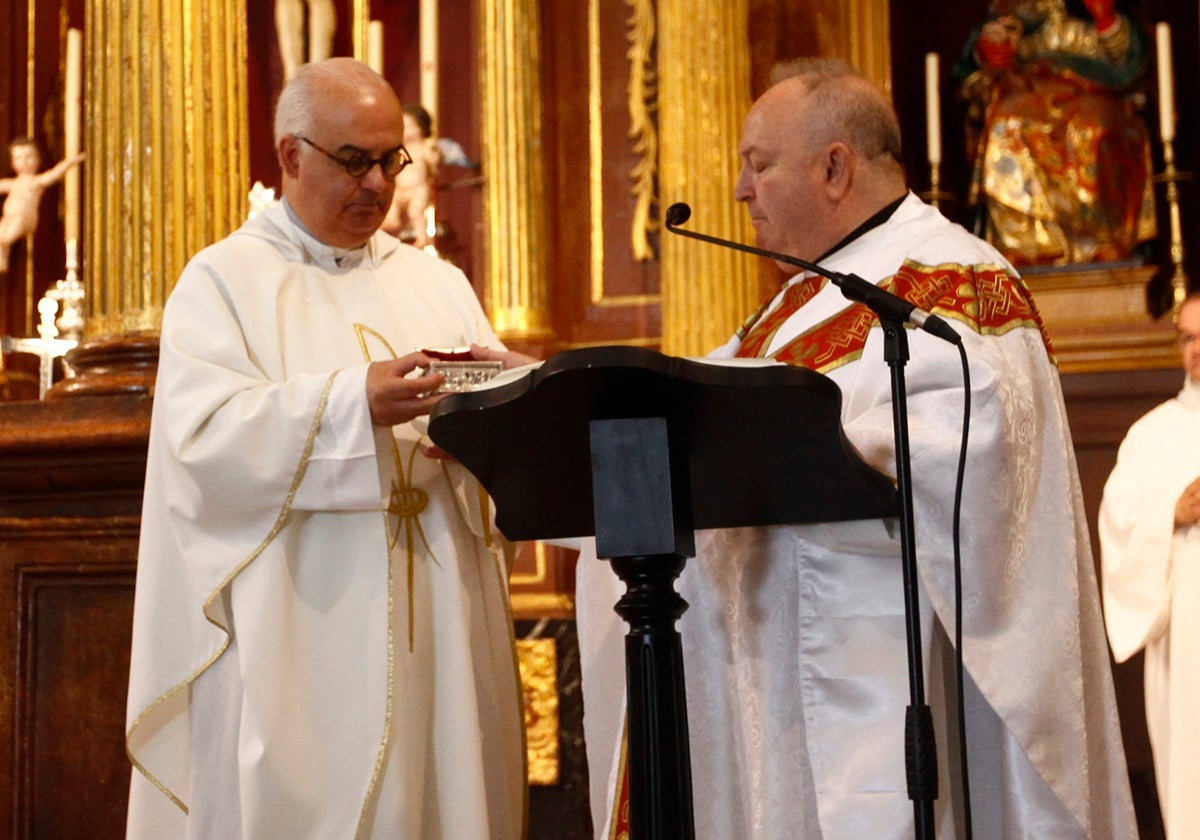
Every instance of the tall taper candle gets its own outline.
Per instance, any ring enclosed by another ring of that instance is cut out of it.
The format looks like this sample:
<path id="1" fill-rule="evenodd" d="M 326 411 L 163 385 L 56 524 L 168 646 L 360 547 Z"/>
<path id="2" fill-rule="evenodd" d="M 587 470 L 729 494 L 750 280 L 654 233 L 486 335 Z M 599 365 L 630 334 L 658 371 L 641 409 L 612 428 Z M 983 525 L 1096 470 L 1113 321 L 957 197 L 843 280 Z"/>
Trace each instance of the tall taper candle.
<path id="1" fill-rule="evenodd" d="M 64 97 L 64 150 L 66 159 L 76 156 L 81 149 L 82 34 L 80 29 L 72 28 L 67 31 L 65 92 Z M 80 221 L 80 173 L 78 167 L 72 167 L 66 174 L 64 182 L 64 237 L 67 243 L 78 240 Z"/>
<path id="2" fill-rule="evenodd" d="M 367 64 L 378 73 L 383 75 L 384 71 L 383 59 L 384 39 L 383 22 L 378 20 L 371 20 L 368 26 Z"/>
<path id="3" fill-rule="evenodd" d="M 1176 124 L 1170 25 L 1160 21 L 1156 26 L 1156 34 L 1160 135 L 1160 139 L 1165 142 L 1174 141 Z"/>
<path id="4" fill-rule="evenodd" d="M 936 52 L 926 53 L 925 60 L 927 138 L 928 161 L 933 165 L 941 164 L 941 129 L 940 120 L 939 65 L 939 57 Z"/>
<path id="5" fill-rule="evenodd" d="M 439 29 L 438 0 L 421 0 L 419 7 L 419 60 L 420 64 L 419 81 L 420 103 L 436 121 L 439 104 Z"/>

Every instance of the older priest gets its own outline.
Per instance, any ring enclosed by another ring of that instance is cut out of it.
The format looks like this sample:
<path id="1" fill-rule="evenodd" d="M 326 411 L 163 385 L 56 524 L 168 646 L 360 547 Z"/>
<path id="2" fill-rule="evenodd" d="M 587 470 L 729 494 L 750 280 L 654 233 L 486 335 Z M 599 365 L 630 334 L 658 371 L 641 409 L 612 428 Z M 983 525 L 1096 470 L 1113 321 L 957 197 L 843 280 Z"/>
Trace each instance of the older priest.
<path id="1" fill-rule="evenodd" d="M 962 539 L 964 692 L 974 836 L 991 840 L 1124 840 L 1136 834 L 1080 489 L 1056 370 L 1029 293 L 1000 254 L 906 191 L 897 120 L 882 91 L 838 62 L 801 61 L 783 66 L 745 119 L 735 197 L 747 205 L 760 247 L 852 272 L 944 317 L 961 336 L 971 367 L 972 426 L 965 468 Z M 908 840 L 916 831 L 905 778 L 906 630 L 899 537 L 888 521 L 866 521 L 701 532 L 678 587 L 690 607 L 679 622 L 685 662 L 697 838 L 865 840 Z M 948 673 L 955 614 L 952 514 L 963 396 L 960 363 L 951 345 L 914 329 L 907 378 L 922 654 L 938 739 L 942 781 L 934 815 L 938 840 L 962 837 L 966 822 L 955 775 L 954 698 Z M 799 273 L 715 355 L 773 359 L 823 372 L 841 389 L 844 434 L 869 464 L 896 475 L 891 392 L 882 331 L 874 315 L 818 276 Z M 577 584 L 593 814 L 602 832 L 607 818 L 619 836 L 623 811 L 609 802 L 620 775 L 620 641 L 610 615 L 612 570 L 588 557 L 581 561 Z M 812 492 L 797 475 L 794 493 Z"/>
<path id="2" fill-rule="evenodd" d="M 480 357 L 508 359 L 461 272 L 378 231 L 392 197 L 395 176 L 406 163 L 401 106 L 388 84 L 364 64 L 345 58 L 305 65 L 280 96 L 275 127 L 285 201 L 193 258 L 166 305 L 149 455 L 137 584 L 127 734 L 133 773 L 128 830 L 129 838 L 388 838 L 392 840 L 514 840 L 523 836 L 526 804 L 521 701 L 507 601 L 507 570 L 492 536 L 487 498 L 461 466 L 426 456 L 425 422 L 441 377 L 410 375 L 429 361 L 420 348 L 477 344 Z"/>

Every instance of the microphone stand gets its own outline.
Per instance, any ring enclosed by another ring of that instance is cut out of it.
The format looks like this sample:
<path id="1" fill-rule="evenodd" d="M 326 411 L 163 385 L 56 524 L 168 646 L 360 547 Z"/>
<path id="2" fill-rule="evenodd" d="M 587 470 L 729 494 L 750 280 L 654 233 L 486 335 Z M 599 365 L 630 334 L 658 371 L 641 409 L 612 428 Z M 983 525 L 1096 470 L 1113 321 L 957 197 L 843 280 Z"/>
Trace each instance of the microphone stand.
<path id="1" fill-rule="evenodd" d="M 925 697 L 911 477 L 911 464 L 904 369 L 909 357 L 907 337 L 903 324 L 907 321 L 954 344 L 961 344 L 961 337 L 941 319 L 915 308 L 913 304 L 852 274 L 841 274 L 794 257 L 680 229 L 676 226 L 686 222 L 691 212 L 687 204 L 677 203 L 666 209 L 665 222 L 668 231 L 796 266 L 828 278 L 840 289 L 846 298 L 867 305 L 879 318 L 885 340 L 884 357 L 891 370 L 891 384 L 904 596 L 905 603 L 910 703 L 906 710 L 905 727 L 906 778 L 909 798 L 913 801 L 915 834 L 916 840 L 934 840 L 935 829 L 933 804 L 938 795 L 937 754 L 931 711 Z"/>
<path id="2" fill-rule="evenodd" d="M 905 727 L 906 776 L 909 797 L 913 803 L 916 840 L 933 840 L 935 830 L 933 804 L 938 794 L 937 757 L 932 714 L 925 697 L 912 493 L 911 484 L 911 467 L 904 367 L 909 358 L 907 335 L 902 325 L 879 316 L 885 339 L 884 358 L 891 370 L 891 387 L 900 523 L 900 531 L 908 658 L 910 703 L 906 710 Z"/>

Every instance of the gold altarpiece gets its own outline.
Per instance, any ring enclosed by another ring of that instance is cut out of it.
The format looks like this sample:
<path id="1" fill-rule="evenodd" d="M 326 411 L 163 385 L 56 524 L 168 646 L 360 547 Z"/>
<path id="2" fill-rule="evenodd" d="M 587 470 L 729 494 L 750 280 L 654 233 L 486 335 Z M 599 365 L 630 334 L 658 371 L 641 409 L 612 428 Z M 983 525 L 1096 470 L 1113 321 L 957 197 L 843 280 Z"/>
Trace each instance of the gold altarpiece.
<path id="1" fill-rule="evenodd" d="M 484 233 L 487 274 L 484 303 L 495 329 L 503 340 L 543 341 L 551 332 L 546 257 L 547 217 L 541 151 L 541 117 L 543 109 L 540 82 L 540 20 L 538 0 L 489 0 L 480 4 L 482 22 L 480 61 L 483 172 L 488 173 L 484 191 L 485 217 Z"/>
<path id="2" fill-rule="evenodd" d="M 147 0 L 81 0 L 86 10 L 86 74 L 84 250 L 90 336 L 155 327 L 162 303 L 188 255 L 232 229 L 244 215 L 247 177 L 244 4 Z M 761 85 L 763 66 L 798 51 L 845 56 L 888 90 L 892 89 L 889 7 L 883 0 L 808 0 L 800 8 L 770 0 L 688 4 L 676 0 L 588 1 L 587 51 L 595 54 L 599 17 L 628 17 L 630 50 L 629 130 L 644 144 L 641 171 L 629 174 L 639 192 L 640 230 L 629 231 L 635 253 L 646 229 L 656 233 L 660 207 L 679 199 L 694 205 L 696 228 L 738 240 L 750 235 L 743 213 L 731 200 L 740 117 Z M 535 0 L 479 0 L 480 120 L 487 161 L 484 298 L 502 333 L 512 341 L 533 337 L 552 350 L 563 331 L 557 266 L 546 263 L 547 243 L 561 235 L 554 225 L 555 206 L 545 202 L 540 115 L 559 103 L 544 101 L 538 35 L 546 7 Z M 628 244 L 597 234 L 613 196 L 591 190 L 592 302 L 600 310 L 643 304 L 662 308 L 661 328 L 626 339 L 684 354 L 703 352 L 721 341 L 761 296 L 755 283 L 761 268 L 739 256 L 665 235 L 653 259 L 661 271 L 661 287 L 639 298 L 606 293 L 605 259 Z M 1082 289 L 1102 289 L 1122 311 L 1138 318 L 1137 279 L 1090 274 L 1033 280 L 1049 322 L 1064 319 L 1063 368 L 1106 369 L 1171 363 L 1169 350 L 1137 358 L 1139 342 L 1162 343 L 1162 325 L 1145 325 L 1114 343 L 1110 324 L 1081 320 L 1074 304 Z M 774 54 L 759 42 L 772 17 L 785 14 L 806 24 L 801 43 L 775 46 Z M 355 55 L 364 53 L 371 0 L 344 0 Z M 610 157 L 589 118 L 589 180 L 594 184 Z M 589 115 L 599 115 L 601 96 L 612 96 L 597 61 L 588 80 Z"/>
<path id="3" fill-rule="evenodd" d="M 228 232 L 244 218 L 247 183 L 244 5 L 226 0 L 87 0 L 86 61 L 85 273 L 90 309 L 90 338 L 157 327 L 162 304 L 189 255 Z M 630 337 L 680 355 L 704 352 L 722 341 L 759 299 L 759 265 L 739 255 L 666 235 L 661 241 L 661 293 L 618 300 L 606 292 L 605 259 L 655 233 L 656 209 L 679 199 L 694 205 L 696 229 L 740 241 L 752 239 L 743 211 L 732 199 L 740 121 L 766 65 L 791 53 L 765 54 L 747 41 L 748 21 L 774 0 L 736 0 L 688 5 L 680 0 L 588 0 L 588 114 L 600 114 L 605 94 L 596 32 L 602 16 L 618 12 L 630 18 L 630 64 L 641 63 L 628 92 L 630 119 L 645 145 L 641 157 L 654 176 L 630 179 L 644 192 L 628 240 L 599 235 L 607 204 L 622 199 L 594 187 L 611 154 L 593 124 L 587 127 L 591 259 L 590 298 L 596 308 L 662 304 L 661 333 Z M 99 426 L 89 406 L 27 405 L 0 421 L 0 450 L 9 464 L 0 522 L 5 599 L 22 605 L 21 619 L 3 629 L 5 645 L 24 651 L 19 674 L 34 673 L 71 645 L 37 647 L 33 629 L 61 616 L 67 641 L 76 606 L 53 611 L 61 593 L 97 592 L 96 580 L 113 579 L 108 602 L 78 594 L 95 608 L 96 626 L 124 610 L 132 584 L 130 554 L 136 544 L 137 500 L 129 489 L 139 481 L 149 401 L 118 395 Z M 488 166 L 485 300 L 509 341 L 537 338 L 554 347 L 554 297 L 562 288 L 543 252 L 558 232 L 549 217 L 562 207 L 540 204 L 547 188 L 540 153 L 545 110 L 561 106 L 543 99 L 543 56 L 535 46 L 548 5 L 530 0 L 479 0 L 480 19 L 491 20 L 480 32 L 481 116 Z M 891 89 L 888 2 L 813 0 L 804 4 L 815 52 L 850 58 L 886 89 Z M 16 737 L 0 750 L 0 781 L 13 781 L 12 764 L 24 775 L 16 809 L 31 821 L 43 799 L 69 787 L 43 747 L 56 726 L 33 731 L 38 720 L 73 722 L 83 697 L 52 706 L 61 716 L 47 715 L 37 688 L 16 680 L 4 700 L 23 709 Z M 1116 340 L 1111 328 L 1099 339 L 1079 298 L 1114 293 L 1113 277 L 1092 274 L 1074 284 L 1063 278 L 1031 281 L 1051 328 L 1068 324 L 1068 362 L 1101 371 L 1138 357 L 1140 343 L 1113 346 L 1096 357 L 1098 343 Z M 107 505 L 80 525 L 66 507 L 76 499 L 62 484 L 64 448 L 73 453 L 70 474 L 81 473 L 79 506 Z M 354 0 L 355 49 L 360 55 L 369 0 Z M 70 764 L 104 766 L 111 756 L 92 751 L 88 732 L 77 740 L 88 751 Z M 1105 310 L 1136 320 L 1128 292 L 1106 299 Z M 39 436 L 48 437 L 45 462 L 28 460 Z M 527 581 L 545 580 L 547 559 L 540 553 Z M 88 657 L 80 657 L 78 684 L 88 686 Z M 105 639 L 127 640 L 127 628 L 113 626 Z M 1118 281 L 1119 290 L 1133 289 L 1142 277 Z"/>
<path id="4" fill-rule="evenodd" d="M 628 29 L 628 134 L 640 159 L 628 176 L 637 205 L 627 239 L 606 238 L 604 221 L 613 204 L 626 198 L 604 193 L 602 173 L 613 157 L 603 127 L 604 65 L 601 55 L 601 15 L 611 15 L 618 4 L 589 0 L 587 14 L 588 178 L 590 269 L 590 304 L 598 309 L 662 304 L 661 336 L 630 336 L 630 343 L 660 342 L 665 353 L 696 356 L 723 342 L 760 300 L 759 266 L 752 257 L 666 236 L 660 239 L 661 255 L 654 254 L 647 237 L 660 231 L 656 209 L 678 200 L 690 203 L 707 233 L 744 242 L 753 238 L 745 213 L 732 199 L 738 166 L 736 150 L 742 117 L 751 103 L 750 0 L 699 4 L 673 0 L 624 0 Z M 481 41 L 482 114 L 487 206 L 485 302 L 500 334 L 508 340 L 554 347 L 551 296 L 556 287 L 543 257 L 548 234 L 542 147 L 540 24 L 535 0 L 484 2 Z M 890 86 L 887 2 L 867 2 L 812 3 L 819 47 L 830 55 L 852 44 L 850 58 L 886 87 Z M 623 295 L 610 294 L 605 268 L 615 249 L 629 248 L 636 260 L 660 260 L 661 294 Z"/>

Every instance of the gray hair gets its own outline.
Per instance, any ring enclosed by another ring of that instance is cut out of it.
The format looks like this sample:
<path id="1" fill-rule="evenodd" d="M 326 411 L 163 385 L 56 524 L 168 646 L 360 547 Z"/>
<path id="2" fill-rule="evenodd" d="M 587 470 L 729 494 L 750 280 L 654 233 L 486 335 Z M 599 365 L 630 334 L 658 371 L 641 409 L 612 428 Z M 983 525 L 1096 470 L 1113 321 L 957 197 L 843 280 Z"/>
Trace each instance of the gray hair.
<path id="1" fill-rule="evenodd" d="M 901 131 L 894 108 L 877 86 L 841 59 L 802 57 L 779 63 L 771 70 L 770 81 L 771 86 L 792 78 L 801 79 L 812 102 L 808 114 L 821 115 L 818 120 L 809 122 L 804 128 L 809 140 L 820 146 L 840 139 L 860 156 L 869 160 L 886 153 L 902 165 Z"/>

